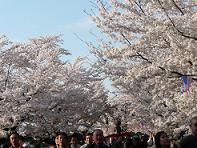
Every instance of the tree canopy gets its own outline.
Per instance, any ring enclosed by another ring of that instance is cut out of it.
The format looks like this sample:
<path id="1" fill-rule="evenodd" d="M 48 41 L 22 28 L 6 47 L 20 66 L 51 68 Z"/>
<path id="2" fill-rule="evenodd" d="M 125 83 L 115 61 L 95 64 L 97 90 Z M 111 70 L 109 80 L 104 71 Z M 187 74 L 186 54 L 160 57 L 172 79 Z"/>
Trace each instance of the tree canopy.
<path id="1" fill-rule="evenodd" d="M 83 66 L 83 58 L 78 58 L 73 62 L 65 60 L 69 53 L 69 52 L 61 47 L 62 40 L 60 36 L 56 36 L 40 37 L 35 39 L 31 39 L 25 43 L 13 43 L 5 36 L 1 36 L 0 39 L 0 103 L 1 107 L 0 111 L 1 119 L 1 128 L 12 127 L 17 126 L 18 130 L 23 134 L 31 136 L 46 136 L 58 131 L 59 130 L 65 131 L 76 130 L 78 126 L 83 124 L 91 126 L 98 122 L 102 122 L 101 118 L 103 112 L 107 112 L 107 93 L 102 84 L 102 79 L 90 68 Z"/>
<path id="2" fill-rule="evenodd" d="M 92 19 L 103 34 L 103 36 L 97 36 L 98 45 L 90 42 L 86 42 L 90 48 L 92 53 L 99 59 L 95 65 L 105 76 L 110 78 L 112 84 L 116 89 L 118 96 L 117 103 L 120 104 L 120 110 L 126 105 L 128 109 L 127 117 L 130 124 L 130 128 L 135 128 L 140 129 L 142 124 L 144 128 L 153 129 L 158 128 L 173 129 L 186 124 L 186 120 L 181 120 L 186 118 L 193 112 L 197 110 L 196 102 L 197 84 L 197 37 L 196 33 L 197 27 L 197 12 L 196 1 L 190 0 L 187 1 L 179 0 L 112 0 L 106 1 L 98 0 L 96 4 L 96 11 L 91 14 Z M 193 83 L 188 94 L 185 92 L 181 94 L 182 83 L 181 76 L 191 76 Z"/>

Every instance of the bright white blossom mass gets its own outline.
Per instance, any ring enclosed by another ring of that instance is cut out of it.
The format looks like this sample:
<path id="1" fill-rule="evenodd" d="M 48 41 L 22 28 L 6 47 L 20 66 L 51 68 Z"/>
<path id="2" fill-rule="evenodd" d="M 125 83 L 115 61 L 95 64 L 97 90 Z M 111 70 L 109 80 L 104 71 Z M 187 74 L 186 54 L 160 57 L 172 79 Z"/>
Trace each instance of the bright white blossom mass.
<path id="1" fill-rule="evenodd" d="M 150 130 L 159 129 L 172 130 L 183 125 L 188 125 L 187 120 L 193 112 L 197 111 L 197 50 L 196 51 L 197 43 L 197 1 L 191 0 L 186 1 L 182 0 L 106 0 L 97 0 L 97 9 L 94 13 L 89 15 L 103 34 L 103 38 L 98 36 L 97 44 L 87 42 L 92 52 L 98 59 L 95 67 L 99 69 L 102 73 L 112 81 L 112 85 L 116 88 L 118 98 L 116 102 L 119 106 L 119 111 L 126 106 L 127 110 L 126 114 L 122 113 L 122 118 L 127 118 L 124 122 L 130 130 Z M 184 76 L 191 76 L 193 83 L 188 92 L 182 92 L 183 83 L 181 79 Z"/>
<path id="2" fill-rule="evenodd" d="M 1 120 L 0 124 L 1 128 L 10 128 L 16 126 L 21 134 L 32 136 L 47 136 L 60 130 L 63 131 L 76 130 L 79 125 L 93 126 L 96 122 L 103 123 L 100 117 L 104 115 L 103 112 L 108 112 L 107 93 L 102 84 L 102 79 L 90 68 L 84 68 L 83 63 L 83 59 L 79 58 L 72 62 L 66 61 L 66 56 L 70 53 L 61 47 L 61 40 L 60 36 L 41 37 L 36 39 L 32 39 L 25 43 L 11 43 L 5 36 L 1 36 L 0 41 L 0 87 L 0 103 L 1 107 L 0 112 Z"/>

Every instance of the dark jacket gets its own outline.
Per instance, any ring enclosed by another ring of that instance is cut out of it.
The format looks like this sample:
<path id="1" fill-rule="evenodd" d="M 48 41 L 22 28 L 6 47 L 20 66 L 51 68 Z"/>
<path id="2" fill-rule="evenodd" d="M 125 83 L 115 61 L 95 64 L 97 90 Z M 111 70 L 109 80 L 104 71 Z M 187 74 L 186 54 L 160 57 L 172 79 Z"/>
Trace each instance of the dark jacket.
<path id="1" fill-rule="evenodd" d="M 197 136 L 191 135 L 185 137 L 181 140 L 180 144 L 180 148 L 197 148 Z"/>

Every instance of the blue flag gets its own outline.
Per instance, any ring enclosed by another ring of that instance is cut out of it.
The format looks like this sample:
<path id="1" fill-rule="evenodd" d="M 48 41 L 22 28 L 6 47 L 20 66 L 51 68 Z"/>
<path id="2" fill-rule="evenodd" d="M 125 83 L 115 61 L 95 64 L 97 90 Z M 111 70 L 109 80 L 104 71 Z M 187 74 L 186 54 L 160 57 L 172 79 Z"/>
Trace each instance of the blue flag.
<path id="1" fill-rule="evenodd" d="M 190 76 L 183 76 L 181 77 L 183 81 L 183 92 L 188 92 L 190 87 L 191 87 L 192 81 L 192 77 Z"/>

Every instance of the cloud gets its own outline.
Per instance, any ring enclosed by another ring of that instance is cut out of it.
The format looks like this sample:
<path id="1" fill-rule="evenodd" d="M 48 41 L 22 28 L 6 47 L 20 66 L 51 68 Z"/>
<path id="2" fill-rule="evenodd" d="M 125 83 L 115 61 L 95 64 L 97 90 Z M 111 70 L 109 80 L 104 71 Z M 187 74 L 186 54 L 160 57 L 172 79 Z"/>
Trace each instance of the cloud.
<path id="1" fill-rule="evenodd" d="M 94 26 L 94 24 L 90 18 L 89 17 L 85 17 L 85 18 L 80 19 L 75 22 L 73 22 L 67 23 L 63 25 L 59 25 L 58 28 L 62 29 L 66 29 L 73 30 L 71 29 L 75 30 L 82 29 L 90 28 Z"/>

